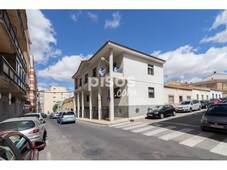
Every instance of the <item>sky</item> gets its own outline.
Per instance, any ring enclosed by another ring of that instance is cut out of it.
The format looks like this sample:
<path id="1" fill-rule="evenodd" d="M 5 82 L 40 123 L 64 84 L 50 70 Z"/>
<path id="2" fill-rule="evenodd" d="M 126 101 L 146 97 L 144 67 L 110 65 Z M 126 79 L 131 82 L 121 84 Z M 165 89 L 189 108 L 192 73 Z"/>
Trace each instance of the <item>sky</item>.
<path id="1" fill-rule="evenodd" d="M 147 10 L 70 10 L 53 9 L 49 10 L 33 10 L 27 10 L 28 25 L 32 43 L 31 46 L 31 52 L 34 56 L 35 62 L 35 68 L 37 76 L 39 90 L 47 89 L 51 85 L 57 85 L 64 86 L 73 91 L 74 84 L 71 78 L 76 71 L 81 61 L 91 57 L 107 40 L 111 40 L 162 59 L 166 60 L 164 67 L 164 77 L 165 83 L 172 79 L 190 83 L 198 81 L 214 72 L 223 73 L 227 73 L 227 41 L 227 10 L 159 10 L 155 9 Z"/>

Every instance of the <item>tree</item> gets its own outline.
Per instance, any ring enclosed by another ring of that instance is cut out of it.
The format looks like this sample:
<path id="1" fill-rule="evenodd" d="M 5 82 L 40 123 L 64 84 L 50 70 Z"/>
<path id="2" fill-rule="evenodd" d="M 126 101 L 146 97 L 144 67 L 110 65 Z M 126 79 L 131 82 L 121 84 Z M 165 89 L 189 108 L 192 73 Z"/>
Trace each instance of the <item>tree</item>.
<path id="1" fill-rule="evenodd" d="M 57 112 L 56 111 L 58 107 L 58 106 L 59 105 L 55 104 L 52 109 L 53 109 L 53 112 Z"/>

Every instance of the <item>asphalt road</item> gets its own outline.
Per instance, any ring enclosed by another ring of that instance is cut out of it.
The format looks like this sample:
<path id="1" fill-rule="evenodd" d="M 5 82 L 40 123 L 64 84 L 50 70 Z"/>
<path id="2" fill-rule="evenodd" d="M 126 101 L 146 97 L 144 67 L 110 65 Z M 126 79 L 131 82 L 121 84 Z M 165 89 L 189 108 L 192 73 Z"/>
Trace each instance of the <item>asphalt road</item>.
<path id="1" fill-rule="evenodd" d="M 210 152 L 209 147 L 215 144 L 214 143 L 208 144 L 203 144 L 199 143 L 197 147 L 188 146 L 188 142 L 182 141 L 182 136 L 186 139 L 192 136 L 202 133 L 199 127 L 199 121 L 201 117 L 201 113 L 196 113 L 198 114 L 189 115 L 182 117 L 167 118 L 162 120 L 144 119 L 137 120 L 129 124 L 114 126 L 110 127 L 82 122 L 77 121 L 77 124 L 58 124 L 55 119 L 46 119 L 46 126 L 48 133 L 47 142 L 47 146 L 44 150 L 40 152 L 40 159 L 43 160 L 227 160 L 227 156 L 222 155 Z M 177 137 L 172 140 L 163 140 L 162 137 L 168 133 L 172 133 L 171 128 L 175 128 L 173 132 L 180 131 L 183 129 L 191 129 L 191 131 L 177 138 Z M 214 142 L 220 142 L 226 138 L 226 134 L 214 134 L 215 138 Z M 148 130 L 149 126 L 154 126 L 155 131 Z M 134 131 L 140 131 L 144 126 L 146 130 L 137 133 Z M 155 134 L 154 132 L 160 132 Z"/>

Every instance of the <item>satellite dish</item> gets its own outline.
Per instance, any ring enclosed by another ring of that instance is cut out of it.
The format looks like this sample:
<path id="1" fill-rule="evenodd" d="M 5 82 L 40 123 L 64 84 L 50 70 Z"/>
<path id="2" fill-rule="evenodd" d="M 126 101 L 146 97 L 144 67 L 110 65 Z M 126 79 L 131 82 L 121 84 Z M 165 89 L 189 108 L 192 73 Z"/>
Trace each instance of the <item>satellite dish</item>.
<path id="1" fill-rule="evenodd" d="M 104 76 L 106 72 L 106 69 L 104 68 L 100 68 L 99 71 L 98 71 L 100 76 Z"/>

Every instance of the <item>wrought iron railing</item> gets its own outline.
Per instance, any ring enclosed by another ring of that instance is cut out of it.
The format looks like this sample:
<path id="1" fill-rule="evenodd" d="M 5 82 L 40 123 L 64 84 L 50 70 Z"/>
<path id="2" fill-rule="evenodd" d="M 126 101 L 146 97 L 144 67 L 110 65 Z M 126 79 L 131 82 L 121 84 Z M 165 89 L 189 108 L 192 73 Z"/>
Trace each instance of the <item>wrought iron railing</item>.
<path id="1" fill-rule="evenodd" d="M 0 75 L 5 75 L 7 77 L 14 83 L 23 90 L 24 94 L 26 94 L 26 86 L 25 84 L 19 76 L 7 61 L 3 56 L 0 56 Z"/>

